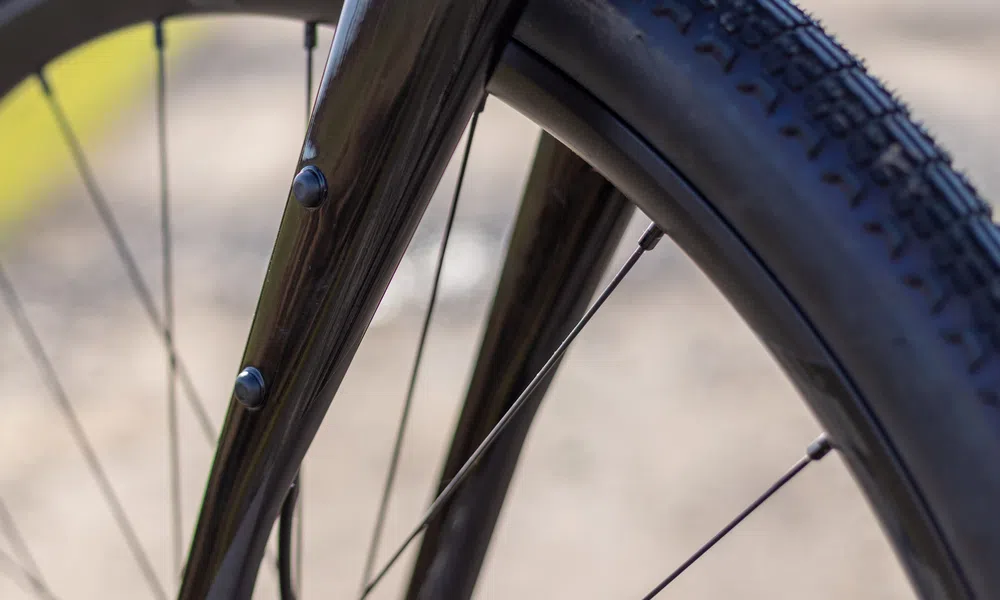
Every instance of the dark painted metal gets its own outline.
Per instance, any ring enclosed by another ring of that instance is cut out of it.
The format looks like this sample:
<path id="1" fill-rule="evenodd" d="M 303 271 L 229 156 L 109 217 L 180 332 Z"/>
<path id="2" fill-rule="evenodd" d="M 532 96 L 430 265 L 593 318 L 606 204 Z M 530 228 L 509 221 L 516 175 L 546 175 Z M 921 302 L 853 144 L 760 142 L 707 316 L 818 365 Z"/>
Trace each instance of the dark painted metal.
<path id="1" fill-rule="evenodd" d="M 267 403 L 254 413 L 232 400 L 207 487 L 180 594 L 182 599 L 250 598 L 268 534 L 302 459 L 346 371 L 396 267 L 469 117 L 481 101 L 489 67 L 511 32 L 519 6 L 508 0 L 469 3 L 461 0 L 397 0 L 378 3 L 359 0 L 345 2 L 296 171 L 313 164 L 326 174 L 329 200 L 316 210 L 307 211 L 289 194 L 242 363 L 255 365 L 268 383 Z"/>
<path id="2" fill-rule="evenodd" d="M 633 211 L 633 206 L 600 174 L 548 134 L 543 134 L 524 194 L 470 384 L 441 479 L 439 493 L 504 414 L 586 310 L 589 301 Z M 406 597 L 448 600 L 471 597 L 488 544 L 532 419 L 552 377 L 548 376 L 460 490 L 425 531 Z"/>

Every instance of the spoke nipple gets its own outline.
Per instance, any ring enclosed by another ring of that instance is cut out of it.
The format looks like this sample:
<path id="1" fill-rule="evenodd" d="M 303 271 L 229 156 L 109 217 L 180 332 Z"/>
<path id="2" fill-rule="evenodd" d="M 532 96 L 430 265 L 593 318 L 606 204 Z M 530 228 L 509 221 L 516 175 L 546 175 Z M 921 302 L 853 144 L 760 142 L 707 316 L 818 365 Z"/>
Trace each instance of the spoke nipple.
<path id="1" fill-rule="evenodd" d="M 822 434 L 813 442 L 807 447 L 807 456 L 813 461 L 818 461 L 824 457 L 832 449 L 832 445 L 825 433 Z"/>
<path id="2" fill-rule="evenodd" d="M 259 370 L 251 366 L 242 370 L 237 377 L 234 386 L 234 394 L 237 400 L 244 406 L 251 411 L 260 409 L 263 405 L 265 397 L 265 384 L 264 379 Z"/>
<path id="3" fill-rule="evenodd" d="M 308 50 L 315 48 L 317 41 L 317 24 L 313 21 L 307 21 L 304 25 L 304 47 Z"/>
<path id="4" fill-rule="evenodd" d="M 39 70 L 36 75 L 43 92 L 47 96 L 52 96 L 52 91 L 49 82 L 43 70 Z"/>
<path id="5" fill-rule="evenodd" d="M 160 50 L 164 49 L 165 44 L 163 24 L 162 19 L 158 19 L 153 22 L 154 32 L 154 43 L 156 48 Z"/>
<path id="6" fill-rule="evenodd" d="M 297 201 L 305 208 L 310 210 L 315 209 L 321 206 L 325 200 L 327 192 L 327 187 L 325 178 L 320 170 L 316 167 L 312 165 L 308 165 L 300 170 L 293 180 L 292 188 L 292 192 Z"/>
<path id="7" fill-rule="evenodd" d="M 643 234 L 638 243 L 639 247 L 646 251 L 650 251 L 656 246 L 663 235 L 663 231 L 655 224 L 651 223 Z"/>

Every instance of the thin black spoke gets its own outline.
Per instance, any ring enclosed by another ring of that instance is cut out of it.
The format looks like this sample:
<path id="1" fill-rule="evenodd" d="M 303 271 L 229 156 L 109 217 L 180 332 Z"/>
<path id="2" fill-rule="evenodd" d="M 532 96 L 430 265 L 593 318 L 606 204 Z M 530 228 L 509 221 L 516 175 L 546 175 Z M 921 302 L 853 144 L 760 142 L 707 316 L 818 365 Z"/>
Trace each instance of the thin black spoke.
<path id="1" fill-rule="evenodd" d="M 168 184 L 166 116 L 165 40 L 162 19 L 153 23 L 157 65 L 156 80 L 158 145 L 160 186 L 160 211 L 162 263 L 163 309 L 163 326 L 168 348 L 175 348 L 175 343 L 172 244 L 170 213 L 170 200 Z M 168 430 L 169 478 L 171 506 L 172 573 L 179 574 L 181 570 L 182 543 L 181 474 L 179 438 L 178 410 L 176 394 L 177 365 L 174 353 L 167 351 L 167 381 L 166 397 Z"/>
<path id="2" fill-rule="evenodd" d="M 4 551 L 0 550 L 0 570 L 6 572 L 10 578 L 27 591 L 32 591 L 36 596 L 45 600 L 55 600 L 56 598 L 36 573 L 32 573 L 29 569 L 20 564 Z"/>
<path id="3" fill-rule="evenodd" d="M 98 185 L 78 139 L 72 129 L 64 112 L 43 72 L 39 71 L 37 76 L 48 104 L 71 154 L 89 196 L 105 226 L 119 256 L 122 261 L 135 292 L 176 366 L 178 377 L 206 439 L 211 443 L 215 442 L 218 434 L 211 422 L 203 402 L 197 392 L 184 362 L 177 355 L 172 341 L 167 334 L 164 322 L 157 310 L 151 294 L 108 203 Z"/>
<path id="4" fill-rule="evenodd" d="M 38 564 L 33 555 L 28 547 L 24 538 L 20 532 L 12 515 L 9 511 L 5 503 L 0 498 L 0 527 L 2 527 L 5 537 L 9 540 L 22 568 L 33 576 L 33 581 L 36 581 L 42 587 L 47 587 Z"/>
<path id="5" fill-rule="evenodd" d="M 473 116 L 471 120 L 454 192 L 447 217 L 434 272 L 431 292 L 418 340 L 417 348 L 399 421 L 374 528 L 370 541 L 362 579 L 361 597 L 366 594 L 374 567 L 385 522 L 389 502 L 397 473 L 401 451 L 430 325 L 436 304 L 449 238 L 452 229 L 472 144 L 482 107 Z"/>
<path id="6" fill-rule="evenodd" d="M 304 544 L 305 535 L 302 514 L 305 497 L 302 493 L 302 469 L 304 465 L 300 465 L 293 484 L 296 491 L 295 495 L 296 499 L 295 510 L 298 514 L 298 518 L 294 519 L 295 525 L 295 589 L 302 594 L 302 548 Z M 306 21 L 303 39 L 306 57 L 306 124 L 312 114 L 313 84 L 313 56 L 316 51 L 316 23 L 312 21 Z"/>
<path id="7" fill-rule="evenodd" d="M 317 41 L 317 24 L 314 22 L 306 22 L 304 25 L 304 44 L 306 59 L 306 65 L 305 102 L 307 123 L 311 114 L 313 94 L 313 68 L 314 52 Z"/>
<path id="8" fill-rule="evenodd" d="M 617 287 L 643 254 L 655 247 L 662 235 L 662 231 L 654 224 L 650 224 L 638 242 L 638 246 L 586 312 L 514 402 L 441 492 L 430 505 L 420 522 L 405 539 L 385 565 L 365 587 L 361 596 L 362 600 L 370 593 L 413 541 L 427 526 L 468 477 L 485 453 L 495 442 L 544 379 L 561 360 L 570 345 Z"/>
<path id="9" fill-rule="evenodd" d="M 774 494 L 803 470 L 810 463 L 821 460 L 833 447 L 824 433 L 808 447 L 805 455 L 777 480 L 762 494 L 742 511 L 646 595 L 642 600 L 650 600 L 680 576 L 683 572 L 697 561 L 717 543 Z"/>
<path id="10" fill-rule="evenodd" d="M 100 461 L 64 388 L 58 378 L 57 373 L 27 315 L 11 281 L 0 265 L 0 291 L 18 330 L 43 376 L 45 382 L 65 418 L 71 433 L 123 536 L 154 596 L 166 600 L 166 593 L 153 568 L 150 559 L 142 547 L 137 535 Z"/>

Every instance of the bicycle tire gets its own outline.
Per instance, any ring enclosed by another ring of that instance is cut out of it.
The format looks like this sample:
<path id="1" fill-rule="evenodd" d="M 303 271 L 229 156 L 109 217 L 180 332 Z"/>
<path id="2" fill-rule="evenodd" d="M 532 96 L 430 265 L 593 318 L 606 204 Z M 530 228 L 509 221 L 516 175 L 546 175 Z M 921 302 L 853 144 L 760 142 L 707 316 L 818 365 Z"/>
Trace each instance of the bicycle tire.
<path id="1" fill-rule="evenodd" d="M 837 442 L 878 513 L 917 588 L 927 597 L 996 597 L 1000 592 L 993 567 L 1000 559 L 1000 532 L 992 515 L 1000 497 L 998 383 L 996 274 L 1000 272 L 1000 238 L 989 207 L 928 134 L 864 67 L 797 7 L 780 0 L 695 0 L 644 6 L 627 3 L 575 3 L 558 14 L 537 3 L 521 39 L 591 93 L 661 153 L 698 190 L 782 286 L 844 374 L 842 391 L 804 355 L 794 356 L 780 336 L 769 340 L 763 324 L 754 325 L 826 426 L 836 431 L 846 418 L 857 435 L 863 432 L 857 410 L 872 420 L 869 433 Z M 896 481 L 911 488 L 908 502 L 891 488 L 891 467 L 877 468 L 871 441 L 880 436 L 887 444 L 885 460 L 898 461 Z M 752 324 L 765 312 L 732 290 L 726 294 Z M 588 53 L 576 39 L 588 40 L 602 31 L 607 54 Z M 725 268 L 713 273 L 725 292 Z M 846 389 L 854 389 L 858 402 L 846 402 Z M 923 539 L 914 535 L 923 511 Z M 830 393 L 842 397 L 832 413 Z M 865 481 L 874 471 L 882 482 Z"/>
<path id="2" fill-rule="evenodd" d="M 790 375 L 837 444 L 875 508 L 912 580 L 924 597 L 1000 597 L 1000 526 L 994 514 L 1000 503 L 1000 363 L 996 350 L 1000 342 L 1000 237 L 984 201 L 901 104 L 815 22 L 785 0 L 670 0 L 651 4 L 597 0 L 550 0 L 529 5 L 516 34 L 525 61 L 548 71 L 529 85 L 521 81 L 493 89 L 591 162 L 666 229 L 726 293 Z M 121 0 L 43 0 L 30 6 L 0 1 L 0 55 L 19 57 L 0 66 L 0 92 L 4 93 L 39 65 L 93 37 L 138 21 L 205 8 L 203 3 L 171 0 L 132 3 Z M 310 20 L 335 20 L 337 9 L 310 2 L 282 3 L 260 0 L 250 9 Z M 657 200 L 634 170 L 644 160 L 660 161 L 656 168 L 675 174 L 675 194 Z M 568 88 L 579 97 L 556 108 L 547 105 L 530 85 Z M 578 123 L 582 102 L 605 119 L 587 129 Z M 631 139 L 609 150 L 608 139 Z"/>

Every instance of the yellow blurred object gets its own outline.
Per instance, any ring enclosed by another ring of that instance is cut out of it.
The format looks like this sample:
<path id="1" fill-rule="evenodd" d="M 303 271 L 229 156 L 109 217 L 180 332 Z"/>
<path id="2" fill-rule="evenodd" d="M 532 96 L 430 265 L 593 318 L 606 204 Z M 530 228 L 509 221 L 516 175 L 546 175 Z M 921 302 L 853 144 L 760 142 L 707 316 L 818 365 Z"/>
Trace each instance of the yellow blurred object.
<path id="1" fill-rule="evenodd" d="M 152 26 L 148 23 L 128 28 L 97 39 L 65 54 L 46 67 L 46 74 L 75 131 L 85 145 L 92 145 L 131 104 L 147 96 L 154 88 L 155 52 Z M 0 101 L 0 237 L 49 197 L 74 169 L 66 145 L 46 104 L 36 77 L 28 77 Z M 185 49 L 196 36 L 200 24 L 190 21 L 171 21 L 164 24 L 168 58 Z"/>

